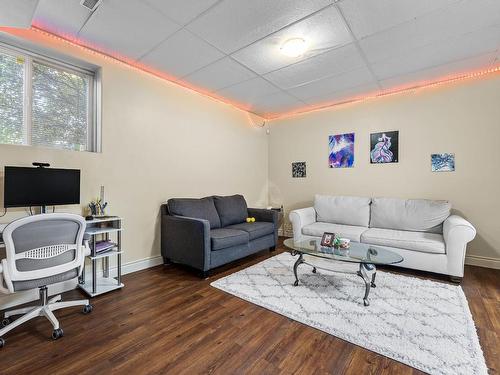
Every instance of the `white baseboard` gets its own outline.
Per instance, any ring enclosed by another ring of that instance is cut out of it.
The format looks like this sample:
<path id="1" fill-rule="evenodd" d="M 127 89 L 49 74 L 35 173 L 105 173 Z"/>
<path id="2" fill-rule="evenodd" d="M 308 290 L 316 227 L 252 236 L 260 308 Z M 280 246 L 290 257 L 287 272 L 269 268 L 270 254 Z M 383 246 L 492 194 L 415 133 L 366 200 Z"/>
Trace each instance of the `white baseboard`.
<path id="1" fill-rule="evenodd" d="M 39 294 L 38 289 L 31 290 L 7 295 L 0 295 L 0 310 L 6 309 L 11 307 L 30 302 L 35 301 L 39 299 Z M 162 264 L 163 260 L 161 256 L 158 255 L 122 264 L 122 273 L 123 275 L 149 268 Z M 75 279 L 55 284 L 49 286 L 49 291 L 50 295 L 59 294 L 77 288 L 77 280 Z M 111 275 L 116 275 L 116 266 L 109 269 Z"/>
<path id="2" fill-rule="evenodd" d="M 154 256 L 130 262 L 122 265 L 122 274 L 127 274 L 145 269 L 160 265 L 163 263 L 163 259 L 161 255 L 157 255 L 159 256 Z"/>
<path id="3" fill-rule="evenodd" d="M 500 269 L 500 259 L 496 258 L 486 257 L 474 255 L 466 255 L 465 260 L 465 264 L 469 265 L 482 267 L 496 269 Z"/>

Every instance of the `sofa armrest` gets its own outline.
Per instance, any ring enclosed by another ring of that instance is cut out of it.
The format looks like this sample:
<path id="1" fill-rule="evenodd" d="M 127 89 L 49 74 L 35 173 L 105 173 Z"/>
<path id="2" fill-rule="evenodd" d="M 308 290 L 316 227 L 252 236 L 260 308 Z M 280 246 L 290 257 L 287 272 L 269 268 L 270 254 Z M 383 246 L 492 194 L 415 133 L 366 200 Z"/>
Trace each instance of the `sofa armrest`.
<path id="1" fill-rule="evenodd" d="M 293 231 L 294 241 L 300 240 L 302 236 L 302 228 L 305 226 L 316 222 L 316 212 L 313 206 L 307 208 L 299 209 L 291 211 L 289 215 L 289 218 L 292 224 Z"/>
<path id="2" fill-rule="evenodd" d="M 278 245 L 278 229 L 279 215 L 278 211 L 274 210 L 257 208 L 248 208 L 248 217 L 255 217 L 256 221 L 269 222 L 273 223 L 274 227 L 274 246 Z"/>
<path id="3" fill-rule="evenodd" d="M 258 208 L 248 208 L 248 216 L 251 217 L 255 217 L 256 221 L 271 222 L 277 225 L 279 216 L 277 211 L 275 210 L 264 209 Z"/>
<path id="4" fill-rule="evenodd" d="M 166 215 L 162 215 L 161 222 L 161 252 L 163 257 L 174 262 L 188 265 L 202 271 L 208 271 L 210 268 L 210 253 L 211 249 L 210 236 L 210 225 L 208 220 L 188 217 Z"/>
<path id="5" fill-rule="evenodd" d="M 443 224 L 443 235 L 446 247 L 446 252 L 448 259 L 448 268 L 449 274 L 453 276 L 462 277 L 466 252 L 467 243 L 475 239 L 476 231 L 472 224 L 463 218 L 457 215 L 452 215 L 447 218 Z"/>

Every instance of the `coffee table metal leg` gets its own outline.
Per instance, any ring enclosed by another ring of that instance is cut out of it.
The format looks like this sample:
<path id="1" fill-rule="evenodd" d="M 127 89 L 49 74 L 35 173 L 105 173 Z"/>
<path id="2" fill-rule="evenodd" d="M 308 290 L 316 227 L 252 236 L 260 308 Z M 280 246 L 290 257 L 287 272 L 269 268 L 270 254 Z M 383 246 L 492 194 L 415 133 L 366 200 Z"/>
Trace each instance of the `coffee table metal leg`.
<path id="1" fill-rule="evenodd" d="M 369 282 L 365 282 L 365 294 L 363 300 L 364 306 L 369 306 L 370 303 L 368 297 L 370 290 L 370 284 Z"/>
<path id="2" fill-rule="evenodd" d="M 359 270 L 357 273 L 362 278 L 365 283 L 365 294 L 363 300 L 363 302 L 365 306 L 369 306 L 370 303 L 368 298 L 371 286 L 375 287 L 374 281 L 375 281 L 376 270 L 375 265 L 371 264 L 366 264 L 360 263 Z M 371 281 L 369 276 L 367 271 L 371 272 Z"/>
<path id="3" fill-rule="evenodd" d="M 298 286 L 299 281 L 297 273 L 297 269 L 300 264 L 304 262 L 303 258 L 303 254 L 301 253 L 300 253 L 298 258 L 294 265 L 294 271 L 295 279 L 294 286 Z"/>

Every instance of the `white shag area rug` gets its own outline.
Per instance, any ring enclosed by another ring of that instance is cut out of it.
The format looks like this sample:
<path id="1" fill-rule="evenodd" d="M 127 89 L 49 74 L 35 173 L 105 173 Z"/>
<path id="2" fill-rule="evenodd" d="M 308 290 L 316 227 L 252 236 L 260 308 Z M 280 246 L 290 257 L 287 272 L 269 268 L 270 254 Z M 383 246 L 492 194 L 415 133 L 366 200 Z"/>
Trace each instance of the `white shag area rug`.
<path id="1" fill-rule="evenodd" d="M 299 286 L 294 287 L 293 263 L 297 259 L 288 253 L 283 253 L 250 267 L 215 281 L 211 285 L 231 294 L 370 350 L 431 374 L 487 374 L 487 369 L 474 324 L 465 295 L 459 286 L 378 271 L 376 278 L 376 288 L 370 289 L 370 306 L 363 306 L 364 282 L 358 275 L 334 273 L 320 269 L 314 274 L 311 267 L 305 264 L 300 265 L 298 271 L 300 281 Z"/>

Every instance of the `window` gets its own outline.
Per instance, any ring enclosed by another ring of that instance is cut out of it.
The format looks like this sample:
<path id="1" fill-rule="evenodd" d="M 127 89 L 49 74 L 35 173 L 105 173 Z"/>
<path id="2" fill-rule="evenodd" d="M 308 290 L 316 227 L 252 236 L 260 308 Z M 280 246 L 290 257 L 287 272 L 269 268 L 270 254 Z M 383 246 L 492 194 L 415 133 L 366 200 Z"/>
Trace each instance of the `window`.
<path id="1" fill-rule="evenodd" d="M 7 144 L 32 145 L 81 151 L 97 151 L 95 96 L 96 92 L 94 72 L 83 69 L 67 64 L 43 58 L 25 51 L 1 47 L 0 52 L 0 143 Z"/>

